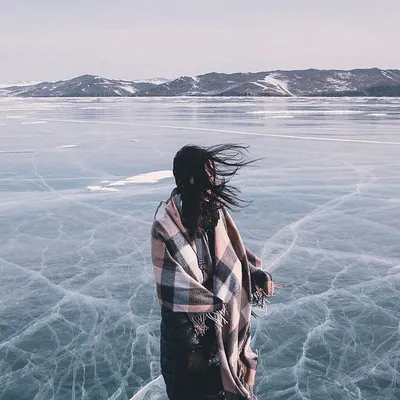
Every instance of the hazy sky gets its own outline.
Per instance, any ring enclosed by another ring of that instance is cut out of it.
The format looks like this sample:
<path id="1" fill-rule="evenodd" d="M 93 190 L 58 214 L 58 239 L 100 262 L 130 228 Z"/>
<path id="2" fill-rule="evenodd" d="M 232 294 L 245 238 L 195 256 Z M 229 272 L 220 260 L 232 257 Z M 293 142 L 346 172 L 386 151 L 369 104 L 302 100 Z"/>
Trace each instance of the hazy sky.
<path id="1" fill-rule="evenodd" d="M 65 79 L 87 73 L 113 78 L 177 77 L 183 75 L 194 75 L 213 71 L 224 72 L 241 72 L 279 69 L 380 67 L 385 68 L 400 68 L 400 0 L 163 0 L 0 0 L 0 83 L 22 80 L 50 80 Z"/>

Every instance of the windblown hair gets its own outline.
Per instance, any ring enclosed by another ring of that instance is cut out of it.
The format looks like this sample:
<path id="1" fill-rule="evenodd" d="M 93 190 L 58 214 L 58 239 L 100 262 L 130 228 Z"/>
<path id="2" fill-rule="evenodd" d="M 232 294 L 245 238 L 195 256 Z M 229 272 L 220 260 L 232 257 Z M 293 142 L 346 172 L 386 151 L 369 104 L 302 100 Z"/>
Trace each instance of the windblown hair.
<path id="1" fill-rule="evenodd" d="M 240 190 L 229 184 L 230 180 L 240 168 L 252 163 L 257 160 L 245 160 L 248 147 L 236 144 L 223 144 L 209 147 L 202 147 L 188 144 L 178 151 L 173 162 L 173 172 L 178 192 L 181 196 L 182 204 L 182 223 L 188 229 L 191 236 L 195 236 L 202 231 L 207 231 L 216 227 L 219 217 L 219 209 L 225 207 L 231 210 L 249 205 L 239 197 Z"/>

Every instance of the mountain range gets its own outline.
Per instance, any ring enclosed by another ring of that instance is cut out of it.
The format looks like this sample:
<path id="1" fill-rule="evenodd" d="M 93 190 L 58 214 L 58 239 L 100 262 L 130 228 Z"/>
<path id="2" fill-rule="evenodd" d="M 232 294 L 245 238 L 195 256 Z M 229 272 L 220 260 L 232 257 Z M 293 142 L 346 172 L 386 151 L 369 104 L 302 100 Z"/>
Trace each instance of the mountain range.
<path id="1" fill-rule="evenodd" d="M 150 80 L 115 80 L 92 75 L 84 75 L 68 80 L 53 82 L 32 83 L 13 85 L 0 85 L 0 95 L 5 96 L 32 97 L 141 97 L 164 96 L 275 96 L 283 97 L 314 96 L 336 97 L 349 96 L 400 97 L 400 69 L 386 69 L 372 68 L 370 69 L 336 70 L 326 70 L 314 69 L 285 71 L 281 70 L 252 73 L 210 73 L 193 77 L 185 76 L 171 80 L 157 78 Z"/>

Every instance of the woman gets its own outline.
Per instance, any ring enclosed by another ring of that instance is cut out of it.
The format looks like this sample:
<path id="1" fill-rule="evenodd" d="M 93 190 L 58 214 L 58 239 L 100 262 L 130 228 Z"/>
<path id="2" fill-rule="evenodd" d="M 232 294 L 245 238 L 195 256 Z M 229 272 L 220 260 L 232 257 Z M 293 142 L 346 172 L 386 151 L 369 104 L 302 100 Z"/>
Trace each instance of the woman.
<path id="1" fill-rule="evenodd" d="M 265 297 L 275 294 L 271 275 L 262 270 L 260 259 L 245 248 L 236 226 L 227 210 L 238 207 L 244 203 L 238 196 L 238 190 L 229 184 L 229 180 L 242 167 L 250 163 L 244 159 L 246 147 L 228 144 L 209 147 L 185 146 L 175 156 L 173 166 L 176 187 L 167 201 L 160 204 L 156 212 L 152 229 L 152 255 L 157 291 L 161 308 L 161 368 L 170 400 L 237 399 L 254 399 L 253 388 L 257 364 L 257 357 L 250 347 L 250 332 L 251 304 L 262 305 Z"/>

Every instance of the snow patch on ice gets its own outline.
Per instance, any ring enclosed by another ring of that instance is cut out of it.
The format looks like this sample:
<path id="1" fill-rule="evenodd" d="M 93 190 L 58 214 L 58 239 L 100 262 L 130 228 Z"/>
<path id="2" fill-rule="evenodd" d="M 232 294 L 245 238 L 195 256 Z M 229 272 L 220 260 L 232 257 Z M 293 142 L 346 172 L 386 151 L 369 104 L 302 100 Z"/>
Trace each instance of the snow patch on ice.
<path id="1" fill-rule="evenodd" d="M 156 171 L 148 173 L 136 175 L 125 179 L 112 182 L 110 182 L 108 186 L 124 186 L 130 184 L 156 183 L 161 180 L 173 177 L 172 171 L 168 170 L 164 170 L 162 171 Z"/>
<path id="2" fill-rule="evenodd" d="M 74 144 L 73 144 L 71 145 L 67 145 L 59 146 L 62 148 L 75 148 L 79 146 Z"/>
<path id="3" fill-rule="evenodd" d="M 160 171 L 153 171 L 153 172 L 136 175 L 122 180 L 112 181 L 105 180 L 101 182 L 101 186 L 88 186 L 87 189 L 94 191 L 119 191 L 115 187 L 119 186 L 123 186 L 135 184 L 150 184 L 159 182 L 161 180 L 173 177 L 172 171 L 168 170 L 162 170 Z"/>
<path id="4" fill-rule="evenodd" d="M 21 125 L 25 125 L 38 124 L 46 124 L 49 122 L 45 121 L 33 121 L 29 122 L 21 122 Z"/>
<path id="5" fill-rule="evenodd" d="M 119 190 L 115 188 L 106 187 L 102 186 L 87 186 L 87 189 L 91 191 L 99 191 L 114 192 L 118 192 Z"/>

